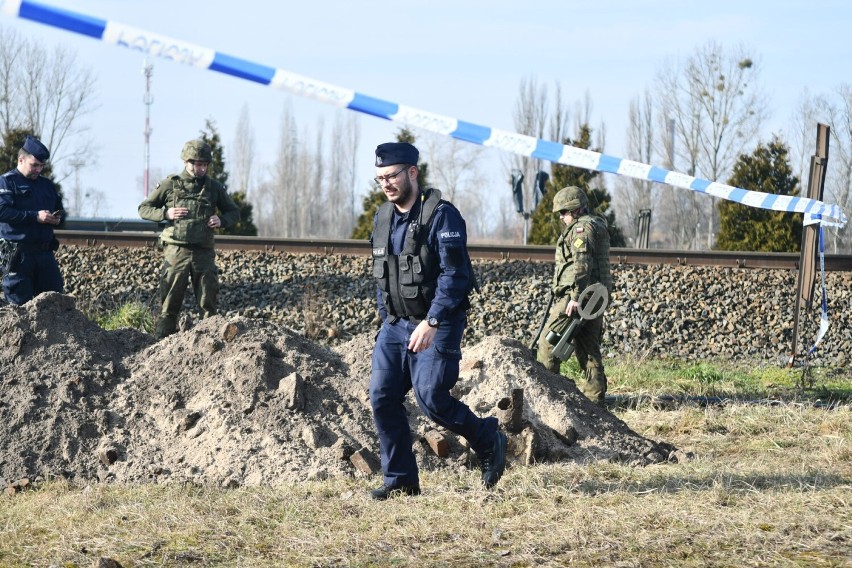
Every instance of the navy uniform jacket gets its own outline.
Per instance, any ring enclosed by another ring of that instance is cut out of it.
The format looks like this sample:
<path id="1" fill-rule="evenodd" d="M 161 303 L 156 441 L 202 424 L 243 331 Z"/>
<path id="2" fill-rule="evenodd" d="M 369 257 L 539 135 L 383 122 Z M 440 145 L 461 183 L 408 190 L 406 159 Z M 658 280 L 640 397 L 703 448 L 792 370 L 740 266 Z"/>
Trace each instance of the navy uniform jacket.
<path id="1" fill-rule="evenodd" d="M 467 299 L 473 277 L 466 244 L 466 224 L 459 211 L 448 202 L 442 202 L 435 211 L 426 244 L 440 258 L 440 268 L 435 295 L 426 318 L 435 317 L 439 322 L 454 321 L 463 316 L 469 305 Z M 401 215 L 394 207 L 389 247 L 390 254 L 399 255 L 403 248 L 405 236 L 411 220 L 418 219 L 422 201 L 418 199 L 410 211 Z M 382 297 L 381 289 L 377 284 L 377 299 L 379 314 L 383 321 L 387 319 L 388 313 Z"/>
<path id="2" fill-rule="evenodd" d="M 34 180 L 23 176 L 16 168 L 0 176 L 0 237 L 8 240 L 33 243 L 50 243 L 54 237 L 54 225 L 38 223 L 38 211 L 43 210 L 55 211 L 63 208 L 61 200 L 52 181 L 42 175 Z"/>

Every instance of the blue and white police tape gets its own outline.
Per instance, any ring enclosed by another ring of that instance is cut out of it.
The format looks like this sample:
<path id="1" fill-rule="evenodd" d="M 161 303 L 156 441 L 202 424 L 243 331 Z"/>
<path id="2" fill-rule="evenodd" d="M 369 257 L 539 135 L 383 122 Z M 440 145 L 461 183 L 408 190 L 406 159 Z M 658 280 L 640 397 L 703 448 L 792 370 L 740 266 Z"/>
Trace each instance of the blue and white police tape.
<path id="1" fill-rule="evenodd" d="M 824 228 L 819 225 L 818 232 L 818 244 L 820 264 L 821 292 L 821 299 L 820 322 L 818 331 L 814 343 L 806 354 L 806 358 L 810 357 L 816 350 L 826 333 L 829 327 L 827 300 L 825 281 L 824 248 Z"/>
<path id="2" fill-rule="evenodd" d="M 119 23 L 108 21 L 26 0 L 0 0 L 0 13 L 55 27 L 170 60 L 216 71 L 331 104 L 477 144 L 556 163 L 671 185 L 759 208 L 778 211 L 803 213 L 808 220 L 819 219 L 820 224 L 845 225 L 848 218 L 839 206 L 807 198 L 762 193 L 706 180 L 658 167 L 512 132 L 495 129 L 383 100 L 297 74 L 220 53 L 214 50 Z"/>

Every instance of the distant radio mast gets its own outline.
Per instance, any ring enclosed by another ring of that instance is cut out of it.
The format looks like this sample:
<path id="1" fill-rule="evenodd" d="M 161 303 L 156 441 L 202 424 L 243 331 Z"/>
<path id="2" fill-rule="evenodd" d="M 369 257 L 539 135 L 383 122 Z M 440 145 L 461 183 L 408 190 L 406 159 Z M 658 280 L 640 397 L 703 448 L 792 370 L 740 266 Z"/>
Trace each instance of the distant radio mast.
<path id="1" fill-rule="evenodd" d="M 143 66 L 143 73 L 146 79 L 146 86 L 143 101 L 146 106 L 144 138 L 144 161 L 143 186 L 144 196 L 147 197 L 149 192 L 149 178 L 150 156 L 150 137 L 151 133 L 150 120 L 150 108 L 153 102 L 153 97 L 151 93 L 151 80 L 153 69 L 153 65 L 148 62 L 146 57 Z"/>

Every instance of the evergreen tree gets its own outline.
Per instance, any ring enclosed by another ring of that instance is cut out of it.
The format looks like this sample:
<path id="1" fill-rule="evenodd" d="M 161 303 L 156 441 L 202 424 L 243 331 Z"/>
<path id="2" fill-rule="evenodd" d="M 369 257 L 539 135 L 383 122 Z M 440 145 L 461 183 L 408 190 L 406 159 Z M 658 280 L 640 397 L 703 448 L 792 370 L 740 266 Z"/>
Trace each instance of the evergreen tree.
<path id="1" fill-rule="evenodd" d="M 362 205 L 363 212 L 359 217 L 353 230 L 351 239 L 368 239 L 372 231 L 374 217 L 377 210 L 386 200 L 384 193 L 380 185 L 373 182 L 370 183 L 372 187 L 368 195 L 363 198 Z M 421 162 L 418 166 L 419 173 L 418 178 L 418 184 L 421 189 L 429 188 L 428 177 L 428 163 Z M 415 136 L 411 131 L 403 127 L 396 136 L 396 142 L 415 144 Z"/>
<path id="2" fill-rule="evenodd" d="M 590 189 L 590 183 L 601 172 L 554 163 L 551 176 L 546 185 L 544 195 L 531 216 L 531 226 L 528 243 L 542 245 L 555 244 L 564 227 L 558 216 L 552 212 L 553 197 L 561 189 L 568 186 L 576 186 L 584 190 L 589 198 L 593 213 L 607 219 L 610 238 L 610 247 L 625 247 L 625 240 L 622 232 L 615 222 L 615 213 L 609 210 L 612 196 L 603 188 Z M 576 139 L 565 138 L 563 144 L 590 150 L 592 131 L 588 124 L 583 124 Z"/>
<path id="3" fill-rule="evenodd" d="M 363 198 L 362 205 L 363 213 L 359 216 L 351 237 L 353 239 L 361 239 L 368 240 L 372 231 L 374 217 L 377 210 L 386 199 L 381 189 L 376 189 L 376 185 L 373 181 L 373 189 Z"/>
<path id="4" fill-rule="evenodd" d="M 589 196 L 590 200 L 594 209 L 594 213 L 604 218 L 607 222 L 607 224 L 611 247 L 626 247 L 626 240 L 620 226 L 617 225 L 615 212 L 610 208 L 612 197 L 605 188 L 601 187 L 592 189 Z"/>
<path id="5" fill-rule="evenodd" d="M 208 169 L 208 174 L 216 179 L 227 189 L 228 173 L 225 166 L 223 147 L 220 136 L 213 120 L 208 118 L 205 123 L 205 130 L 201 130 L 201 139 L 211 146 L 212 161 Z M 228 193 L 240 210 L 240 220 L 233 226 L 219 230 L 223 234 L 234 235 L 257 236 L 257 229 L 253 222 L 253 207 L 248 201 L 245 191 Z"/>
<path id="6" fill-rule="evenodd" d="M 799 252 L 801 244 L 803 218 L 801 214 L 761 209 L 726 200 L 719 203 L 720 229 L 714 248 L 718 250 L 776 252 Z M 759 144 L 752 154 L 740 156 L 734 167 L 732 176 L 727 184 L 750 190 L 779 195 L 797 195 L 799 191 L 799 179 L 793 175 L 788 158 L 788 147 L 776 136 L 768 145 Z"/>
<path id="7" fill-rule="evenodd" d="M 7 131 L 3 133 L 2 140 L 3 145 L 0 149 L 0 168 L 2 168 L 1 174 L 17 168 L 18 160 L 18 152 L 22 147 L 28 135 L 38 138 L 40 137 L 28 130 L 15 128 Z M 52 180 L 61 199 L 62 197 L 61 185 L 54 179 L 51 162 L 49 160 L 40 175 Z"/>
<path id="8" fill-rule="evenodd" d="M 229 194 L 239 209 L 240 213 L 240 219 L 235 225 L 221 230 L 221 234 L 251 236 L 257 236 L 257 228 L 253 222 L 253 205 L 247 200 L 246 191 L 236 191 Z"/>

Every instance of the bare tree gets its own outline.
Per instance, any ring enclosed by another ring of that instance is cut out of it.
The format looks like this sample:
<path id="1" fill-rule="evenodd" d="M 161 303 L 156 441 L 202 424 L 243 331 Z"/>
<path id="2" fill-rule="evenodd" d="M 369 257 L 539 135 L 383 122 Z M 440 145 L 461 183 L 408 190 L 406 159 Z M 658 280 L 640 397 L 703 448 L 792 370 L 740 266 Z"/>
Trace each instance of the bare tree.
<path id="1" fill-rule="evenodd" d="M 815 98 L 807 88 L 804 88 L 796 107 L 791 115 L 789 124 L 786 130 L 786 138 L 790 143 L 789 154 L 794 173 L 802 182 L 802 189 L 805 191 L 808 178 L 810 165 L 810 157 L 814 154 L 818 117 L 819 113 L 815 106 Z"/>
<path id="2" fill-rule="evenodd" d="M 252 202 L 254 207 L 253 212 L 254 221 L 258 231 L 258 236 L 280 236 L 279 230 L 280 226 L 276 222 L 275 213 L 277 204 L 276 201 L 274 176 L 275 172 L 271 171 L 270 177 L 261 179 L 256 186 Z"/>
<path id="3" fill-rule="evenodd" d="M 498 200 L 496 204 L 496 209 L 489 209 L 488 229 L 483 229 L 480 234 L 482 239 L 490 242 L 501 243 L 517 243 L 523 238 L 523 227 L 517 222 L 517 215 L 510 200 Z"/>
<path id="4" fill-rule="evenodd" d="M 535 79 L 531 77 L 521 80 L 518 97 L 513 114 L 513 121 L 516 132 L 537 138 L 543 138 L 548 122 L 547 102 L 548 98 L 548 90 L 546 86 L 539 85 Z M 524 212 L 529 213 L 532 209 L 533 186 L 536 172 L 540 169 L 539 161 L 529 157 L 512 154 L 506 174 L 507 179 L 511 177 L 510 170 L 519 170 L 523 173 L 525 190 L 523 198 L 523 206 Z M 561 120 L 564 114 L 564 109 L 559 107 Z"/>
<path id="5" fill-rule="evenodd" d="M 490 211 L 482 194 L 486 187 L 486 180 L 480 168 L 486 148 L 426 131 L 418 132 L 417 136 L 429 167 L 429 175 L 430 183 L 441 190 L 443 197 L 457 206 L 462 213 L 467 223 L 469 236 L 476 237 L 483 236 Z"/>
<path id="6" fill-rule="evenodd" d="M 230 178 L 233 184 L 232 191 L 243 191 L 249 197 L 252 187 L 253 169 L 256 161 L 255 136 L 251 124 L 248 105 L 244 104 L 240 112 L 231 149 L 231 156 L 228 161 L 231 167 L 231 173 Z"/>
<path id="7" fill-rule="evenodd" d="M 618 211 L 626 238 L 636 243 L 638 225 L 641 210 L 657 210 L 659 189 L 658 185 L 648 181 L 618 175 L 614 182 L 614 195 L 619 204 Z M 626 134 L 627 138 L 626 142 L 625 155 L 628 159 L 647 164 L 654 163 L 657 157 L 654 146 L 655 140 L 653 99 L 647 89 L 643 96 L 634 98 L 629 105 L 629 123 Z"/>
<path id="8" fill-rule="evenodd" d="M 93 165 L 92 142 L 82 135 L 89 129 L 82 119 L 95 109 L 96 81 L 91 70 L 78 64 L 76 55 L 58 46 L 50 53 L 39 42 L 24 37 L 11 30 L 0 28 L 0 127 L 4 131 L 17 128 L 31 130 L 50 148 L 52 162 L 57 180 L 61 181 L 74 172 L 74 167 L 62 168 L 65 163 Z"/>
<path id="9" fill-rule="evenodd" d="M 102 214 L 102 209 L 107 205 L 108 201 L 105 193 L 104 192 L 93 187 L 89 187 L 84 193 L 85 200 L 81 207 L 81 216 L 90 217 L 100 217 Z"/>
<path id="10" fill-rule="evenodd" d="M 422 141 L 426 156 L 426 160 L 430 165 L 429 171 L 431 183 L 440 189 L 445 199 L 455 203 L 462 193 L 468 192 L 472 188 L 476 188 L 480 179 L 479 162 L 484 149 L 476 145 L 430 132 L 418 133 L 418 139 Z"/>
<path id="11" fill-rule="evenodd" d="M 848 214 L 852 203 L 852 84 L 845 83 L 838 86 L 832 94 L 810 97 L 806 94 L 800 106 L 797 125 L 801 133 L 801 152 L 803 163 L 806 158 L 809 164 L 810 156 L 815 152 L 816 128 L 817 123 L 828 124 L 830 131 L 829 157 L 827 166 L 824 199 L 836 204 Z M 847 225 L 843 228 L 831 227 L 827 229 L 830 241 L 830 249 L 835 253 L 848 253 L 852 248 L 852 237 Z M 806 186 L 809 172 L 805 172 L 803 167 L 803 186 Z"/>
<path id="12" fill-rule="evenodd" d="M 548 133 L 550 141 L 560 143 L 568 136 L 569 122 L 569 118 L 562 94 L 562 89 L 561 84 L 557 82 L 554 87 L 554 95 L 552 107 L 549 119 L 549 128 Z M 585 94 L 589 112 L 591 111 L 590 95 L 587 90 Z M 583 124 L 583 122 L 575 122 L 575 124 Z"/>
<path id="13" fill-rule="evenodd" d="M 323 208 L 327 215 L 326 220 L 328 225 L 326 233 L 330 238 L 345 238 L 351 235 L 355 223 L 354 202 L 357 166 L 357 153 L 360 137 L 360 126 L 354 113 L 350 113 L 345 116 L 339 112 L 335 117 L 331 135 L 331 144 L 328 161 L 327 184 L 327 201 L 332 206 Z"/>
<path id="14" fill-rule="evenodd" d="M 688 174 L 712 180 L 723 180 L 729 175 L 738 155 L 747 150 L 747 145 L 754 142 L 753 134 L 758 131 L 767 114 L 764 94 L 756 82 L 759 72 L 759 65 L 751 55 L 741 46 L 726 52 L 719 43 L 711 41 L 695 50 L 683 63 L 666 63 L 657 74 L 657 97 L 659 120 L 664 125 L 673 124 L 676 137 L 675 154 L 678 168 Z M 680 216 L 672 219 L 678 223 L 673 232 L 689 239 L 695 248 L 710 247 L 715 230 L 715 199 L 689 193 L 677 199 Z M 700 224 L 706 224 L 707 243 L 698 238 Z"/>
<path id="15" fill-rule="evenodd" d="M 331 143 L 327 147 L 324 123 L 320 118 L 313 130 L 298 126 L 289 102 L 283 110 L 280 129 L 279 148 L 275 161 L 266 178 L 258 182 L 253 201 L 255 205 L 255 220 L 259 235 L 303 238 L 310 237 L 345 237 L 350 235 L 355 222 L 354 206 L 357 165 L 356 157 L 360 135 L 358 118 L 342 118 L 342 111 L 337 116 L 331 130 Z M 304 142 L 313 138 L 312 148 Z"/>
<path id="16" fill-rule="evenodd" d="M 23 125 L 22 112 L 17 102 L 21 97 L 20 91 L 19 68 L 21 66 L 22 54 L 21 50 L 7 48 L 20 39 L 17 34 L 0 27 L 0 127 L 4 132 Z"/>
<path id="17" fill-rule="evenodd" d="M 590 93 L 586 91 L 582 99 L 575 102 L 574 121 L 574 125 L 591 125 L 592 108 L 593 106 Z M 595 139 L 591 147 L 601 149 L 606 148 L 606 126 L 602 121 L 595 133 Z M 590 187 L 606 191 L 606 182 L 609 174 L 604 173 L 595 177 L 589 182 Z"/>
<path id="18" fill-rule="evenodd" d="M 327 203 L 328 188 L 327 167 L 323 155 L 325 121 L 320 117 L 314 137 L 314 152 L 305 152 L 300 155 L 300 173 L 302 181 L 301 186 L 303 194 L 299 236 L 312 238 L 322 236 L 326 228 L 325 217 L 322 213 Z M 306 140 L 309 137 L 309 133 L 306 127 L 304 134 Z"/>
<path id="19" fill-rule="evenodd" d="M 513 121 L 516 132 L 538 138 L 545 138 L 546 131 L 550 140 L 563 144 L 568 136 L 569 125 L 568 108 L 563 98 L 561 85 L 557 82 L 554 86 L 554 95 L 551 100 L 547 86 L 539 85 L 534 78 L 525 78 L 521 82 L 513 116 Z M 525 213 L 523 228 L 526 224 L 527 217 L 537 204 L 534 198 L 537 172 L 541 171 L 549 175 L 551 171 L 550 164 L 533 158 L 514 155 L 504 165 L 504 179 L 511 180 L 513 170 L 519 170 L 524 176 L 523 208 Z M 588 91 L 582 104 L 577 104 L 575 108 L 575 118 L 581 115 L 585 116 L 591 113 L 591 100 Z M 500 216 L 506 212 L 501 209 Z M 548 100 L 552 101 L 549 107 Z"/>
<path id="20" fill-rule="evenodd" d="M 279 148 L 270 173 L 270 178 L 258 184 L 256 199 L 255 216 L 259 236 L 279 236 L 290 237 L 298 235 L 298 210 L 301 206 L 301 194 L 296 189 L 295 181 L 298 173 L 300 144 L 297 125 L 289 101 L 283 109 L 280 127 Z"/>

